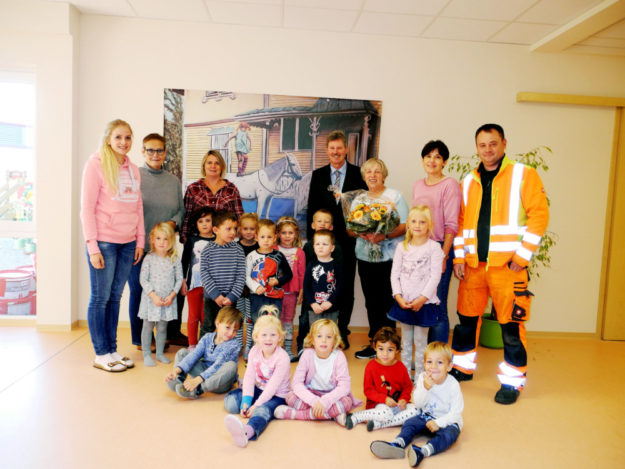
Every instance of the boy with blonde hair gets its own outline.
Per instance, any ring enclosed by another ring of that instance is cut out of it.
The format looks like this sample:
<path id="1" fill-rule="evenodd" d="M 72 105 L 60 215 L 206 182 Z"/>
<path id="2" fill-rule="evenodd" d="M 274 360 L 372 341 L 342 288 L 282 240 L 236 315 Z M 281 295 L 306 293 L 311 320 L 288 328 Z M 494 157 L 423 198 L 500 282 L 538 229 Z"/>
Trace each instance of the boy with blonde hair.
<path id="1" fill-rule="evenodd" d="M 370 446 L 372 453 L 381 459 L 399 459 L 405 456 L 405 448 L 411 443 L 415 436 L 423 431 L 427 431 L 433 436 L 422 448 L 412 444 L 408 451 L 409 464 L 413 467 L 417 467 L 424 458 L 443 451 L 450 447 L 458 439 L 463 423 L 462 417 L 463 405 L 463 399 L 459 383 L 448 373 L 452 368 L 452 353 L 448 344 L 441 342 L 432 342 L 425 348 L 424 363 L 425 370 L 420 374 L 413 392 L 413 402 L 418 410 L 418 414 L 404 422 L 400 433 L 392 442 L 380 441 L 373 441 Z"/>

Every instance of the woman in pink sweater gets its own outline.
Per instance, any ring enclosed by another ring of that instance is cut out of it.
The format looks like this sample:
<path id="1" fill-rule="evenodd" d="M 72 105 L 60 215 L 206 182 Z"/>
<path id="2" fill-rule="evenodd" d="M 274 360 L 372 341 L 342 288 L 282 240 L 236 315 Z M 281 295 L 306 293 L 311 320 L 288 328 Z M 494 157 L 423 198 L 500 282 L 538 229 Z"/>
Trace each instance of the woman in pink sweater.
<path id="1" fill-rule="evenodd" d="M 440 301 L 441 314 L 439 323 L 429 329 L 428 342 L 437 341 L 448 342 L 449 336 L 449 322 L 447 308 L 447 301 L 450 281 L 453 268 L 453 251 L 452 246 L 454 237 L 458 231 L 458 219 L 460 211 L 461 193 L 459 184 L 455 179 L 444 175 L 443 169 L 449 159 L 449 150 L 445 143 L 439 140 L 427 142 L 423 148 L 421 154 L 426 177 L 418 180 L 414 184 L 412 194 L 412 206 L 425 205 L 429 207 L 433 215 L 434 229 L 431 235 L 432 239 L 440 244 L 445 256 L 442 267 L 443 274 L 438 285 L 436 294 Z"/>
<path id="2" fill-rule="evenodd" d="M 117 328 L 121 295 L 132 265 L 142 259 L 145 234 L 140 186 L 140 174 L 137 167 L 131 163 L 127 155 L 132 145 L 132 131 L 128 123 L 120 119 L 110 122 L 106 127 L 99 152 L 93 154 L 85 165 L 82 182 L 81 217 L 90 273 L 91 291 L 87 315 L 89 330 L 96 355 L 93 366 L 106 371 L 123 371 L 134 366 L 133 361 L 117 352 Z"/>

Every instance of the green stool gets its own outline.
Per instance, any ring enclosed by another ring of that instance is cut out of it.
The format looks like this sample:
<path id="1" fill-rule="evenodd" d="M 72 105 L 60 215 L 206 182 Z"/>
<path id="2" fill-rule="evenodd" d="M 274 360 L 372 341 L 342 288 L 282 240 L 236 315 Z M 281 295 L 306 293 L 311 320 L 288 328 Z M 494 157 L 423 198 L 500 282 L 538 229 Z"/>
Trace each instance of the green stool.
<path id="1" fill-rule="evenodd" d="M 482 316 L 482 322 L 479 339 L 480 346 L 481 345 L 488 348 L 499 349 L 503 348 L 503 343 L 501 327 L 498 321 L 491 318 L 490 312 Z"/>

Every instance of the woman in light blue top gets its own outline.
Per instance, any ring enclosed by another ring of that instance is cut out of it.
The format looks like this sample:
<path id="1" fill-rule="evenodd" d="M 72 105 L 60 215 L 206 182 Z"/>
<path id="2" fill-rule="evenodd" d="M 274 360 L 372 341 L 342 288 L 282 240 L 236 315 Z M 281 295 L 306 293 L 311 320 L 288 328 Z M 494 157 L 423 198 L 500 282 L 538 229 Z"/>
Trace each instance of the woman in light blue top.
<path id="1" fill-rule="evenodd" d="M 368 188 L 367 192 L 355 198 L 352 203 L 352 209 L 365 200 L 379 200 L 396 212 L 399 218 L 399 225 L 388 234 L 380 233 L 363 233 L 358 235 L 348 229 L 350 236 L 357 237 L 355 252 L 358 264 L 358 270 L 365 299 L 365 303 L 369 325 L 369 336 L 371 340 L 379 329 L 385 326 L 394 327 L 394 322 L 385 317 L 393 305 L 392 289 L 390 281 L 392 264 L 395 248 L 403 240 L 406 229 L 405 223 L 409 208 L 400 192 L 386 187 L 384 183 L 388 173 L 388 169 L 382 160 L 375 158 L 366 161 L 361 168 L 361 173 Z M 370 345 L 355 354 L 357 358 L 368 359 L 376 357 L 375 351 Z"/>

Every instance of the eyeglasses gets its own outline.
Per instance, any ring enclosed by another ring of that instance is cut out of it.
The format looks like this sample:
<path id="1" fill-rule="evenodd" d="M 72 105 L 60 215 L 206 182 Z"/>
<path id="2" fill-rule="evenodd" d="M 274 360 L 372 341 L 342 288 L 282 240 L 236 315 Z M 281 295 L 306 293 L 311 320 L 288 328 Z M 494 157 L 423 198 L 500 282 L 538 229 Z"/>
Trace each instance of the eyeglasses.
<path id="1" fill-rule="evenodd" d="M 165 151 L 165 149 L 160 149 L 146 148 L 144 147 L 145 152 L 149 155 L 152 156 L 155 154 L 162 155 Z"/>

